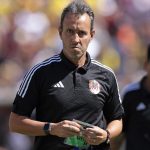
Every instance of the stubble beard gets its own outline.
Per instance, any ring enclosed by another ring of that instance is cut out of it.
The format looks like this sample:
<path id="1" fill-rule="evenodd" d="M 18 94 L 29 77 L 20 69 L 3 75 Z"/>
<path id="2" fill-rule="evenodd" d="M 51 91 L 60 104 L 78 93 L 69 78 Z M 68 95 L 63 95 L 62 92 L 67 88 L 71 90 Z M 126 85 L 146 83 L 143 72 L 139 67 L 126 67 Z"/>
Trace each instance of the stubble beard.
<path id="1" fill-rule="evenodd" d="M 85 55 L 86 51 L 85 53 L 82 49 L 79 53 L 79 51 L 74 51 L 72 54 L 72 61 L 77 64 L 78 64 L 82 61 L 82 57 L 83 59 L 84 57 L 86 54 Z"/>

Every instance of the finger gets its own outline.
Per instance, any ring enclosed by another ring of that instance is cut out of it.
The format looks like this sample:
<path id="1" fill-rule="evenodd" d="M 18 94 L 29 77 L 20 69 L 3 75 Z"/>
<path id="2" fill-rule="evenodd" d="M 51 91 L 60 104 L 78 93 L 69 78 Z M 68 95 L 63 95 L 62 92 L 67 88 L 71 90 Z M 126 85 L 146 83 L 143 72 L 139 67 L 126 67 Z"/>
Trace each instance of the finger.
<path id="1" fill-rule="evenodd" d="M 88 144 L 93 145 L 97 145 L 97 140 L 89 137 L 86 137 L 85 139 Z"/>
<path id="2" fill-rule="evenodd" d="M 66 123 L 64 124 L 67 124 L 71 126 L 74 126 L 78 128 L 82 128 L 82 126 L 74 121 L 67 120 L 63 121 Z"/>
<path id="3" fill-rule="evenodd" d="M 68 124 L 66 129 L 70 131 L 72 133 L 79 133 L 80 131 L 80 129 L 78 127 L 70 125 L 69 126 Z"/>
<path id="4" fill-rule="evenodd" d="M 83 132 L 84 137 L 85 136 L 88 136 L 92 138 L 94 138 L 98 135 L 94 132 L 88 131 L 87 131 Z"/>
<path id="5" fill-rule="evenodd" d="M 87 130 L 87 132 L 96 134 L 97 135 L 102 135 L 103 134 L 103 130 L 101 128 L 95 127 L 93 128 L 89 128 L 85 129 Z"/>
<path id="6" fill-rule="evenodd" d="M 83 129 L 82 125 L 81 125 L 74 121 L 72 121 L 72 125 L 73 125 L 81 129 Z"/>

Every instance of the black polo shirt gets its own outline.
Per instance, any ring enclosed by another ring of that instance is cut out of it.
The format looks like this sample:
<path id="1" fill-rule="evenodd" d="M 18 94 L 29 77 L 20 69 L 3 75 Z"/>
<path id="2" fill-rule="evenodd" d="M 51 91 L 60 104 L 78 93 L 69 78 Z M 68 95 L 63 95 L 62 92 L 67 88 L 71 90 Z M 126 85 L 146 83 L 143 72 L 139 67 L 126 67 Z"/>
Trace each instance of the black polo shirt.
<path id="1" fill-rule="evenodd" d="M 112 70 L 96 61 L 91 59 L 87 52 L 87 59 L 86 63 L 83 67 L 79 68 L 72 63 L 61 53 L 50 58 L 35 66 L 26 74 L 17 94 L 14 102 L 12 111 L 18 114 L 30 117 L 31 114 L 34 108 L 36 108 L 36 120 L 50 122 L 58 122 L 66 119 L 69 120 L 76 119 L 90 123 L 101 127 L 106 129 L 106 127 L 103 121 L 103 113 L 108 123 L 109 122 L 122 117 L 123 111 L 118 90 L 117 82 L 114 74 Z M 50 149 L 55 150 L 67 150 L 67 147 L 63 143 L 64 139 L 54 136 L 40 136 L 35 138 L 35 150 L 48 150 Z M 105 149 L 101 147 L 107 147 L 106 144 L 101 144 L 100 146 L 103 150 Z"/>
<path id="2" fill-rule="evenodd" d="M 127 140 L 126 147 L 127 147 L 126 150 L 149 150 L 150 148 L 150 92 L 149 92 L 145 89 L 143 84 L 146 78 L 145 76 L 140 82 L 137 82 L 129 85 L 124 89 L 123 104 L 125 112 L 124 124 L 124 130 L 126 137 L 126 142 Z"/>

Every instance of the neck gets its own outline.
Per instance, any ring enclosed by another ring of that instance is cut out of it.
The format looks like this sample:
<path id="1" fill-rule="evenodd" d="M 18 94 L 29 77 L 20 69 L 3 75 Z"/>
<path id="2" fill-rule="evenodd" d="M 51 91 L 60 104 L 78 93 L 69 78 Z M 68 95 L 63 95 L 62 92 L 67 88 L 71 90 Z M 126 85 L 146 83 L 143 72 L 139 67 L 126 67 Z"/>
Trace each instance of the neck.
<path id="1" fill-rule="evenodd" d="M 71 59 L 70 61 L 77 66 L 78 66 L 78 68 L 82 67 L 82 65 L 83 67 L 86 61 L 86 55 L 81 56 L 83 57 L 77 59 L 75 58 L 76 59 Z"/>
<path id="2" fill-rule="evenodd" d="M 82 55 L 74 55 L 76 54 L 72 55 L 68 55 L 64 50 L 63 52 L 67 59 L 79 68 L 80 67 L 84 66 L 84 65 L 86 62 L 86 53 L 85 53 Z"/>

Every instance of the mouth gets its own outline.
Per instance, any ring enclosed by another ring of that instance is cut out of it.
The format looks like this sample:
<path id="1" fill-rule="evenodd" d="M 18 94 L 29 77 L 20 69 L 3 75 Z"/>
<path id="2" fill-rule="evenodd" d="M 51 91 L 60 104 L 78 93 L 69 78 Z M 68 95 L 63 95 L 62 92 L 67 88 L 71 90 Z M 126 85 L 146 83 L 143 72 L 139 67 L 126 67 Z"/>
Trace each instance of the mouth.
<path id="1" fill-rule="evenodd" d="M 81 49 L 80 48 L 79 46 L 71 46 L 71 48 L 77 49 Z"/>

